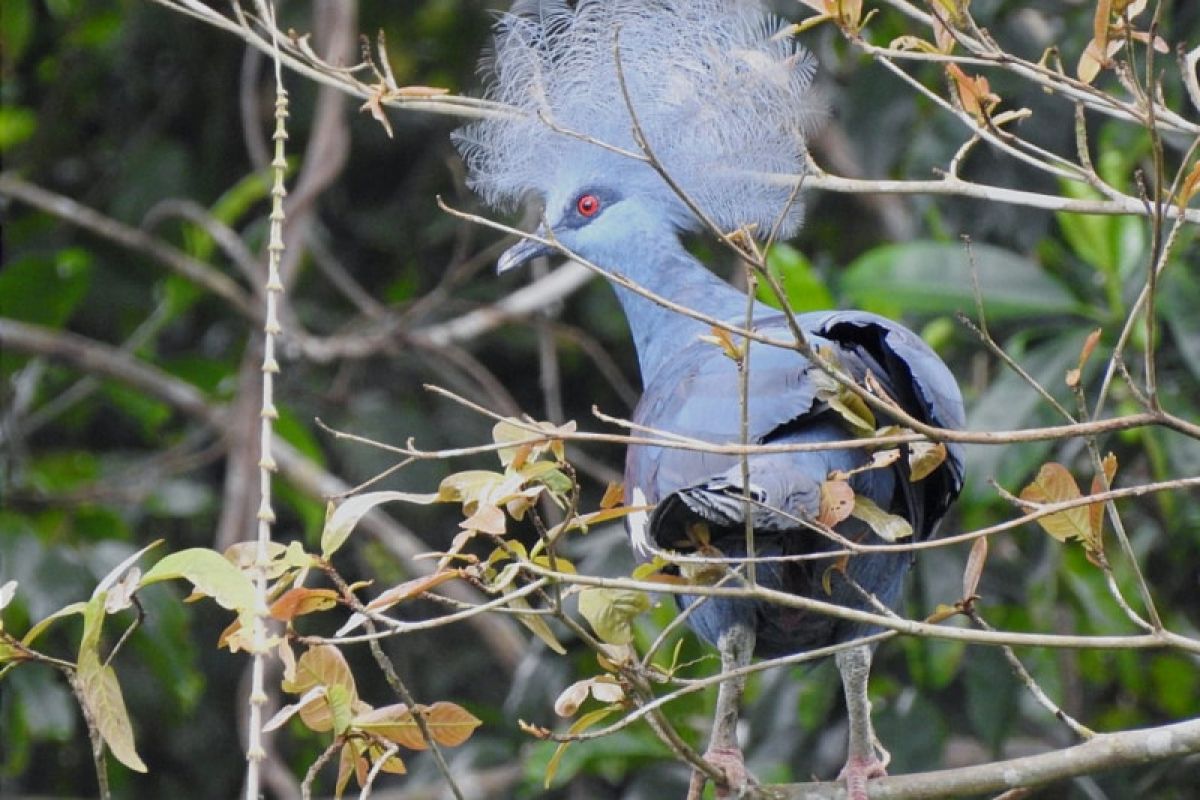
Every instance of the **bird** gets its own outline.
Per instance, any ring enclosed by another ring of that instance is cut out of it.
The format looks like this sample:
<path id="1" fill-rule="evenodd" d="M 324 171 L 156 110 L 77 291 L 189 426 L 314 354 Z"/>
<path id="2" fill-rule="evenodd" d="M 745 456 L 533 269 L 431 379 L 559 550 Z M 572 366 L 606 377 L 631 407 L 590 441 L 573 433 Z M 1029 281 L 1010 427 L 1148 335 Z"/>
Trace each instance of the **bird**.
<path id="1" fill-rule="evenodd" d="M 752 569 L 754 585 L 863 611 L 896 607 L 914 555 L 902 548 L 828 558 L 839 543 L 882 544 L 888 537 L 919 541 L 932 537 L 963 485 L 962 446 L 948 441 L 920 468 L 917 446 L 901 445 L 885 458 L 865 447 L 818 447 L 893 429 L 906 417 L 935 428 L 958 430 L 966 424 L 961 393 L 951 370 L 919 336 L 892 319 L 853 309 L 786 314 L 756 301 L 712 272 L 689 251 L 683 237 L 712 228 L 762 238 L 789 238 L 800 226 L 804 212 L 796 191 L 807 167 L 807 138 L 825 115 L 825 102 L 814 88 L 815 58 L 794 40 L 795 27 L 769 14 L 756 0 L 520 0 L 494 24 L 494 46 L 480 59 L 486 98 L 507 109 L 461 127 L 452 137 L 468 169 L 468 184 L 489 206 L 510 211 L 532 198 L 541 202 L 542 224 L 502 254 L 496 268 L 504 273 L 540 256 L 565 252 L 604 270 L 616 291 L 636 349 L 643 389 L 631 422 L 640 428 L 712 443 L 777 446 L 745 456 L 641 443 L 627 448 L 624 482 L 625 502 L 653 510 L 626 517 L 630 544 L 640 561 L 697 554 L 717 557 L 734 585 L 745 585 Z M 735 672 L 752 661 L 834 646 L 850 721 L 847 760 L 841 775 L 851 800 L 867 800 L 867 780 L 886 774 L 886 753 L 873 732 L 867 688 L 873 649 L 857 640 L 876 630 L 872 625 L 753 598 L 680 595 L 675 599 L 690 628 L 719 651 L 723 671 Z M 752 784 L 736 735 L 744 677 L 721 682 L 705 758 L 719 775 L 718 797 L 731 796 Z M 853 492 L 854 514 L 821 518 L 834 485 Z M 873 408 L 859 400 L 865 391 L 880 400 Z M 878 523 L 900 521 L 900 533 Z"/>

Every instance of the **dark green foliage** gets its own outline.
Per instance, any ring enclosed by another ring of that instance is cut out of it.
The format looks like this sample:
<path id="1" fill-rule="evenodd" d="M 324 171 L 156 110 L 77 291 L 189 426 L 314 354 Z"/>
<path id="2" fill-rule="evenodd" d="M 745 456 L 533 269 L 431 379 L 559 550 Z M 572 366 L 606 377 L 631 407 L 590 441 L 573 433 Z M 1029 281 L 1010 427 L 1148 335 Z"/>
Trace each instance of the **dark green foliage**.
<path id="1" fill-rule="evenodd" d="M 492 422 L 420 389 L 434 382 L 505 414 L 552 415 L 539 384 L 539 321 L 557 345 L 564 417 L 595 430 L 591 408 L 627 416 L 629 394 L 597 365 L 635 375 L 632 351 L 609 289 L 592 284 L 532 323 L 516 321 L 446 351 L 424 347 L 407 335 L 519 289 L 525 277 L 492 278 L 494 233 L 461 225 L 437 210 L 436 195 L 459 207 L 476 208 L 447 137 L 454 119 L 393 111 L 394 140 L 349 101 L 350 162 L 319 200 L 308 232 L 395 322 L 386 344 L 370 354 L 311 360 L 283 347 L 279 434 L 314 463 L 354 485 L 395 464 L 393 455 L 335 440 L 313 421 L 396 444 L 413 435 L 424 449 L 489 442 Z M 238 95 L 244 52 L 233 38 L 147 2 L 3 0 L 0 147 L 5 171 L 90 207 L 115 221 L 150 232 L 246 287 L 238 268 L 204 228 L 173 215 L 153 219 L 166 199 L 189 199 L 241 236 L 256 257 L 266 240 L 266 184 L 246 153 Z M 992 337 L 1073 412 L 1076 402 L 1063 380 L 1092 329 L 1104 331 L 1080 384 L 1094 394 L 1122 322 L 1143 282 L 1152 240 L 1142 220 L 1062 215 L 977 200 L 905 196 L 892 226 L 858 195 L 809 195 L 806 230 L 772 258 L 797 309 L 831 301 L 902 317 L 927 334 L 961 378 L 973 430 L 1008 430 L 1061 422 L 1050 407 L 953 318 L 977 315 L 970 267 L 973 255 Z M 206 421 L 114 378 L 98 378 L 47 357 L 0 350 L 0 582 L 19 580 L 19 598 L 4 611 L 4 629 L 18 631 L 70 603 L 87 599 L 99 576 L 153 539 L 166 539 L 165 551 L 212 546 L 228 501 L 227 440 Z M 4 197 L 0 317 L 80 335 L 128 353 L 202 393 L 214 410 L 256 390 L 257 374 L 241 368 L 262 327 L 146 256 Z M 680 797 L 686 777 L 644 725 L 566 750 L 553 789 L 540 789 L 554 746 L 520 733 L 516 719 L 563 728 L 551 710 L 558 690 L 596 670 L 594 657 L 579 647 L 560 659 L 533 637 L 518 671 L 506 673 L 473 629 L 459 625 L 395 641 L 389 650 L 417 696 L 461 702 L 485 723 L 459 753 L 471 770 L 521 762 L 522 778 L 504 797 Z M 248 661 L 212 646 L 228 619 L 210 604 L 181 605 L 178 593 L 157 586 L 144 593 L 147 619 L 116 663 L 148 775 L 111 767 L 114 797 L 235 797 L 243 775 L 239 688 Z M 947 766 L 953 754 L 991 758 L 1069 742 L 1068 732 L 1029 698 L 996 650 L 904 639 L 881 647 L 873 687 L 879 732 L 899 773 Z M 855 53 L 828 25 L 806 34 L 831 91 L 838 142 L 865 176 L 924 178 L 954 155 L 964 131 Z M 1032 524 L 996 538 L 979 591 L 982 616 L 1000 629 L 1111 634 L 1131 629 L 1080 547 L 1060 545 Z M 1028 650 L 1019 653 L 1044 689 L 1082 722 L 1102 732 L 1200 715 L 1197 660 L 1174 653 Z M 57 671 L 27 664 L 0 683 L 0 796 L 95 796 L 89 746 L 77 706 Z M 842 759 L 844 714 L 830 668 L 771 672 L 750 682 L 748 765 L 760 778 L 777 781 L 833 776 Z M 472 0 L 363 1 L 358 28 L 385 31 L 397 82 L 471 92 L 493 5 Z M 1121 502 L 1123 518 L 1169 628 L 1194 634 L 1200 562 L 1200 507 L 1193 489 Z M 1164 277 L 1158 305 L 1158 377 L 1164 404 L 1181 417 L 1200 420 L 1200 285 L 1194 233 L 1186 230 Z M 1084 484 L 1092 469 L 1079 443 L 1044 443 L 970 448 L 968 484 L 944 534 L 995 524 L 1015 513 L 987 481 L 1017 493 L 1047 459 L 1064 462 Z M 1163 430 L 1139 429 L 1103 440 L 1120 458 L 1119 486 L 1200 474 L 1200 443 Z M 285 305 L 312 336 L 359 332 L 373 323 L 307 254 Z M 1200 776 L 1194 761 L 1089 778 L 1089 788 L 1056 787 L 1054 797 L 1187 797 Z M 922 555 L 908 597 L 914 619 L 959 599 L 964 548 Z M 1053 150 L 1071 152 L 1071 112 L 1033 87 L 997 82 L 1009 105 L 1036 109 L 1024 132 Z M 1147 167 L 1148 141 L 1115 122 L 1093 122 L 1100 172 L 1129 191 L 1135 169 Z M 286 480 L 277 483 L 278 538 L 318 545 L 325 502 Z M 361 538 L 347 548 L 346 573 L 390 586 L 412 577 L 386 541 Z M 966 177 L 1009 187 L 1075 193 L 981 148 L 964 165 Z M 588 533 L 570 554 L 581 572 L 628 575 L 621 535 L 611 526 Z M 447 463 L 419 462 L 374 488 L 431 492 L 448 472 L 496 468 L 493 455 Z M 292 176 L 303 170 L 317 93 L 313 84 L 290 73 Z M 462 514 L 437 506 L 404 508 L 397 516 L 433 550 L 448 548 Z M 1001 42 L 1027 42 L 1020 1 L 975 2 L 973 10 Z M 594 509 L 623 452 L 616 445 L 587 445 L 583 507 Z M 1079 53 L 1091 31 L 1087 4 L 1055 4 L 1062 51 Z M 691 743 L 702 747 L 712 694 L 687 698 L 667 711 Z M 300 776 L 324 746 L 297 725 L 275 735 L 286 760 Z M 1200 10 L 1180 1 L 1163 19 L 1174 40 L 1195 43 Z M 686 634 L 680 658 L 689 677 L 711 674 L 717 664 Z M 70 620 L 46 635 L 45 650 L 66 654 L 78 643 L 79 623 Z M 908 32 L 903 17 L 886 12 L 874 23 L 879 41 Z M 431 762 L 414 755 L 404 782 L 436 781 Z M 307 4 L 286 3 L 284 25 L 310 30 Z M 1109 548 L 1125 597 L 1137 597 L 1129 567 Z M 645 641 L 671 616 L 660 606 L 634 635 Z M 1135 411 L 1134 399 L 1118 382 L 1109 409 Z M 359 678 L 362 694 L 383 699 L 387 687 Z M 253 129 L 267 131 L 270 99 L 264 99 Z M 942 76 L 931 65 L 920 77 L 937 86 Z M 121 634 L 105 628 L 105 650 Z"/>

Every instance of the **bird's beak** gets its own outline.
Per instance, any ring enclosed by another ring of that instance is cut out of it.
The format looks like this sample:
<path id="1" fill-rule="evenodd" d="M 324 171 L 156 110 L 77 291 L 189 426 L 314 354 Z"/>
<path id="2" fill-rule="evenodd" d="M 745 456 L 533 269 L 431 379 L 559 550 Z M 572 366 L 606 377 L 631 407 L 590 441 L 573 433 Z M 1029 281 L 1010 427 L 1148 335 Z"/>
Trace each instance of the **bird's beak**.
<path id="1" fill-rule="evenodd" d="M 554 248 L 533 239 L 527 239 L 523 238 L 503 253 L 497 261 L 497 273 L 501 274 L 523 265 L 536 257 L 549 255 L 555 252 Z M 540 225 L 533 235 L 541 237 L 545 237 L 545 231 Z"/>

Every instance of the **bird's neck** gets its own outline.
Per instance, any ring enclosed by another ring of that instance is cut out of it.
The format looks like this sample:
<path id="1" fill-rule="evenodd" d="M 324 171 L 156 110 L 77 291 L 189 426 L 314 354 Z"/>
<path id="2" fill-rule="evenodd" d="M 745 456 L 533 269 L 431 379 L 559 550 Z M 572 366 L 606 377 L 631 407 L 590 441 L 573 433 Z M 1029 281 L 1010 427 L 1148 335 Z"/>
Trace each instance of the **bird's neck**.
<path id="1" fill-rule="evenodd" d="M 745 309 L 745 295 L 714 275 L 680 245 L 647 247 L 638 258 L 621 260 L 627 266 L 614 271 L 628 278 L 641 287 L 671 303 L 722 320 L 734 318 Z M 648 384 L 661 367 L 669 363 L 678 352 L 695 341 L 698 336 L 710 333 L 710 325 L 659 303 L 632 289 L 614 282 L 614 287 L 628 321 L 637 351 L 644 385 Z"/>

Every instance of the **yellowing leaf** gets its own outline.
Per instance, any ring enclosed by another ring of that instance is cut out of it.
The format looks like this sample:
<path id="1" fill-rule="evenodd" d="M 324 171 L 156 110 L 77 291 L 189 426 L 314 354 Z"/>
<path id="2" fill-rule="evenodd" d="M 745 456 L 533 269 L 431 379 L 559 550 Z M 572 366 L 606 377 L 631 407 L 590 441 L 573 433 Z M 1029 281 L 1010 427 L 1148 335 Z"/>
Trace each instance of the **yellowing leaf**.
<path id="1" fill-rule="evenodd" d="M 570 726 L 569 733 L 576 734 L 589 729 L 618 710 L 610 706 L 594 710 L 583 715 Z M 547 765 L 543 784 L 544 788 L 549 789 L 559 766 L 563 754 L 571 742 L 567 741 L 559 744 Z"/>
<path id="2" fill-rule="evenodd" d="M 356 717 L 351 724 L 353 728 L 368 732 L 412 750 L 425 750 L 428 745 L 411 710 L 403 703 L 371 710 Z M 482 722 L 456 703 L 438 702 L 428 706 L 417 706 L 417 713 L 422 716 L 431 737 L 439 745 L 451 747 L 462 745 Z"/>
<path id="3" fill-rule="evenodd" d="M 328 505 L 325 523 L 321 538 L 321 546 L 322 556 L 327 559 L 340 549 L 363 516 L 383 502 L 400 501 L 420 505 L 427 505 L 442 499 L 438 494 L 417 494 L 395 491 L 380 491 L 367 493 L 348 498 L 336 506 L 332 503 Z"/>
<path id="4" fill-rule="evenodd" d="M 1019 499 L 1038 504 L 1057 503 L 1071 500 L 1081 497 L 1081 493 L 1072 475 L 1063 465 L 1051 462 L 1042 466 L 1034 480 L 1021 491 Z M 1066 542 L 1075 539 L 1087 540 L 1090 533 L 1088 510 L 1084 507 L 1076 507 L 1038 518 L 1038 524 L 1052 537 L 1062 542 Z"/>
<path id="5" fill-rule="evenodd" d="M 838 382 L 836 378 L 817 365 L 813 365 L 806 374 L 814 382 L 816 399 L 826 403 L 842 417 L 856 435 L 865 436 L 874 434 L 876 421 L 873 413 L 867 403 L 852 390 Z M 830 347 L 821 347 L 818 352 L 821 357 L 833 367 L 844 372 L 835 352 Z"/>
<path id="6" fill-rule="evenodd" d="M 1192 199 L 1200 188 L 1200 160 L 1197 160 L 1185 178 L 1181 185 L 1178 196 L 1178 204 L 1181 212 L 1186 209 Z"/>
<path id="7" fill-rule="evenodd" d="M 600 501 L 599 505 L 600 509 L 606 510 L 618 507 L 623 503 L 624 493 L 623 483 L 614 481 L 607 484 L 604 494 Z"/>
<path id="8" fill-rule="evenodd" d="M 255 604 L 255 590 L 253 584 L 248 576 L 215 551 L 205 548 L 192 548 L 170 554 L 159 560 L 142 578 L 140 583 L 142 587 L 163 581 L 182 578 L 191 582 L 196 590 L 212 598 L 222 607 L 240 612 L 252 611 Z"/>
<path id="9" fill-rule="evenodd" d="M 100 632 L 104 617 L 104 593 L 89 600 L 84 613 L 84 627 L 74 681 L 80 701 L 84 704 L 102 739 L 115 758 L 134 771 L 145 773 L 149 770 L 137 753 L 131 724 L 117 677 L 112 667 L 101 664 L 98 651 Z"/>
<path id="10" fill-rule="evenodd" d="M 414 750 L 425 750 L 427 745 L 407 704 L 395 704 L 368 711 L 355 717 L 352 723 L 352 727 L 381 737 L 401 746 Z"/>
<path id="11" fill-rule="evenodd" d="M 566 649 L 557 639 L 552 630 L 541 615 L 531 613 L 518 615 L 517 619 L 557 654 L 562 655 L 566 654 Z M 529 603 L 522 597 L 514 597 L 509 601 L 508 606 L 513 609 L 532 611 Z"/>
<path id="12" fill-rule="evenodd" d="M 351 739 L 342 747 L 339 757 L 339 763 L 337 781 L 335 787 L 335 799 L 340 800 L 343 795 L 351 776 L 356 776 L 359 786 L 365 784 L 369 771 L 369 764 L 362 754 L 364 747 L 362 743 L 355 739 Z"/>
<path id="13" fill-rule="evenodd" d="M 850 515 L 865 523 L 884 541 L 891 542 L 910 537 L 913 533 L 911 524 L 902 517 L 888 513 L 868 498 L 858 494 L 855 498 L 854 507 Z"/>
<path id="14" fill-rule="evenodd" d="M 599 638 L 605 642 L 618 645 L 629 644 L 633 639 L 632 621 L 636 616 L 652 607 L 649 595 L 641 591 L 592 587 L 585 587 L 579 594 L 579 611 L 589 623 Z"/>
<path id="15" fill-rule="evenodd" d="M 909 454 L 910 482 L 917 482 L 927 477 L 939 468 L 945 461 L 947 457 L 947 450 L 944 443 L 926 442 L 914 442 L 909 444 Z"/>

